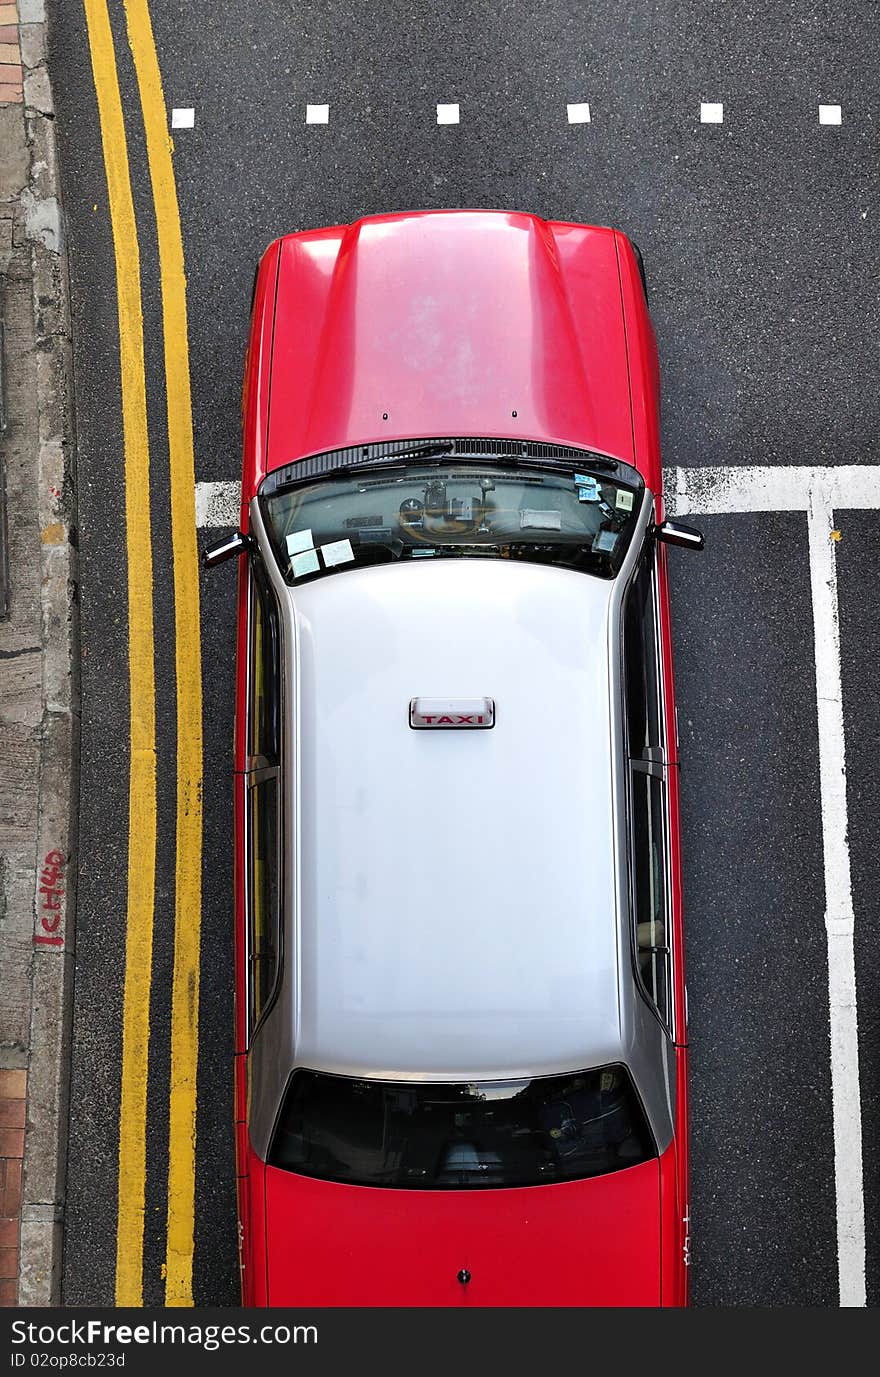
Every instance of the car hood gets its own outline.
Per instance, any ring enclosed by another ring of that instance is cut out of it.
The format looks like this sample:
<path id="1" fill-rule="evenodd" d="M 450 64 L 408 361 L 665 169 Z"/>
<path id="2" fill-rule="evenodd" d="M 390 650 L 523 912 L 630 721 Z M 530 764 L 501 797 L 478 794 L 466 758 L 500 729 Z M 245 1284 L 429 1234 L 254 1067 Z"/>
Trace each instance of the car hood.
<path id="1" fill-rule="evenodd" d="M 310 453 L 379 440 L 451 435 L 547 440 L 605 451 L 632 462 L 633 445 L 626 348 L 615 231 L 547 222 L 528 215 L 503 212 L 446 211 L 384 216 L 286 237 L 281 241 L 275 315 L 267 458 L 269 471 Z"/>
<path id="2" fill-rule="evenodd" d="M 660 1304 L 660 1190 L 658 1161 L 652 1161 L 591 1180 L 527 1188 L 460 1191 L 416 1191 L 353 1186 L 315 1180 L 270 1167 L 266 1171 L 268 1297 L 271 1306 L 656 1306 Z M 471 1275 L 467 1285 L 456 1279 L 463 1269 Z"/>

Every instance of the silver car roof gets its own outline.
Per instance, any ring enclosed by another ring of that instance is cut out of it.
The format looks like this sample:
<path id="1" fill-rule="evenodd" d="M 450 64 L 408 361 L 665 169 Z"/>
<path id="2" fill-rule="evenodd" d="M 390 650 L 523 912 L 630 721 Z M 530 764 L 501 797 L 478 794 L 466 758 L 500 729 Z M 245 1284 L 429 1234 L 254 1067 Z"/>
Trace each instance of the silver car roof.
<path id="1" fill-rule="evenodd" d="M 671 1048 L 634 984 L 629 930 L 619 666 L 621 590 L 636 556 L 632 550 L 617 580 L 606 580 L 560 568 L 498 560 L 450 559 L 349 570 L 297 588 L 286 585 L 274 565 L 256 501 L 251 514 L 282 607 L 288 879 L 283 986 L 252 1047 L 252 1137 L 263 1152 L 292 1066 L 387 1079 L 474 1081 L 535 1076 L 618 1062 L 631 1066 L 657 1135 L 668 1142 L 672 1115 Z M 495 698 L 497 725 L 489 731 L 414 731 L 407 722 L 410 699 L 417 697 Z M 647 494 L 642 516 L 643 530 L 652 505 Z"/>

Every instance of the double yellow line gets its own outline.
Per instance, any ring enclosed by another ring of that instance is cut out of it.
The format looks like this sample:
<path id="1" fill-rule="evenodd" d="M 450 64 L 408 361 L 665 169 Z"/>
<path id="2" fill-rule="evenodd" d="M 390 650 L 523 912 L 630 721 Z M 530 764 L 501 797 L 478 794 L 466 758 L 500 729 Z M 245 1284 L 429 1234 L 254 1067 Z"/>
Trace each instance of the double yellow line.
<path id="1" fill-rule="evenodd" d="M 125 466 L 131 740 L 126 956 L 120 1105 L 116 1301 L 121 1307 L 142 1305 L 149 1016 L 155 894 L 156 812 L 155 660 L 149 480 L 150 465 L 139 243 L 133 202 L 125 125 L 107 0 L 84 0 L 101 127 L 116 265 Z M 170 1114 L 166 1262 L 166 1305 L 191 1306 L 194 1229 L 197 1052 L 201 902 L 202 778 L 202 715 L 199 592 L 194 496 L 194 468 L 183 245 L 166 110 L 147 0 L 124 0 L 127 29 L 140 95 L 156 220 L 162 303 L 174 578 L 177 746 L 175 933 L 172 1000 Z"/>

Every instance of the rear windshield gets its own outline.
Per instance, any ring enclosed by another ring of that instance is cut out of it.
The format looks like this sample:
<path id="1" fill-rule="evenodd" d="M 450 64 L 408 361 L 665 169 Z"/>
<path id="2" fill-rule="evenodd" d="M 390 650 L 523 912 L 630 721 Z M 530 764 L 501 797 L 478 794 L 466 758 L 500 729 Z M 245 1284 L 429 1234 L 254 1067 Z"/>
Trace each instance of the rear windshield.
<path id="1" fill-rule="evenodd" d="M 298 1069 L 291 1078 L 269 1154 L 269 1164 L 300 1174 L 333 1181 L 374 1186 L 443 1189 L 526 1186 L 592 1177 L 640 1163 L 656 1155 L 648 1126 L 627 1072 L 619 1065 L 561 1076 L 468 1084 L 404 1083 L 357 1079 Z"/>
<path id="2" fill-rule="evenodd" d="M 467 557 L 521 560 L 556 565 L 610 578 L 619 570 L 636 525 L 642 492 L 605 474 L 579 470 L 540 472 L 462 462 L 442 465 L 408 464 L 372 473 L 338 475 L 263 495 L 262 509 L 282 572 L 295 585 L 350 568 L 399 561 Z"/>

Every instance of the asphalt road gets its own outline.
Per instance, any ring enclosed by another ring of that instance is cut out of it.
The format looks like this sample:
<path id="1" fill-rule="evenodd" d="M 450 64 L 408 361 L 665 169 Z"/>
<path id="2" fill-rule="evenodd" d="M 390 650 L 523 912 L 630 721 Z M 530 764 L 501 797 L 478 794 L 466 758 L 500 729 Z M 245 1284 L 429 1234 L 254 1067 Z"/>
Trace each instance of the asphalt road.
<path id="1" fill-rule="evenodd" d="M 194 107 L 195 128 L 175 131 L 175 160 L 186 256 L 197 479 L 234 479 L 240 465 L 239 394 L 254 262 L 277 234 L 396 208 L 459 206 L 519 208 L 557 219 L 616 224 L 644 249 L 662 366 L 664 460 L 669 466 L 880 463 L 880 233 L 880 67 L 875 23 L 857 3 L 739 7 L 696 2 L 645 6 L 497 3 L 243 3 L 204 7 L 152 0 L 151 11 L 168 107 Z M 693 1302 L 698 1305 L 837 1305 L 838 1283 L 816 696 L 806 519 L 794 513 L 706 518 L 707 554 L 675 557 L 673 590 L 681 739 L 691 1072 Z M 83 758 L 74 1058 L 64 1290 L 68 1304 L 112 1304 L 114 1290 L 119 1053 L 125 925 L 128 716 L 122 456 L 114 268 L 100 135 L 83 14 L 77 3 L 55 4 L 52 55 L 73 281 L 82 562 Z M 205 801 L 195 1275 L 196 1302 L 223 1305 L 237 1302 L 231 1095 L 231 757 L 234 579 L 222 571 L 203 582 Z M 878 512 L 842 513 L 838 566 L 859 1015 L 869 1305 L 880 1298 L 880 1004 L 873 948 L 878 918 L 877 806 Z M 153 482 L 160 842 L 152 990 L 144 1300 L 162 1303 L 172 940 L 175 731 L 168 495 L 159 464 Z M 157 261 L 145 149 L 121 4 L 111 3 L 141 239 L 148 377 L 162 379 Z M 148 396 L 155 453 L 166 443 L 163 399 L 159 385 Z M 700 124 L 700 101 L 723 101 L 723 125 Z M 818 103 L 841 104 L 841 127 L 818 126 Z M 569 126 L 565 105 L 589 100 L 591 123 Z M 437 126 L 437 102 L 459 102 L 460 124 Z M 330 103 L 328 125 L 306 125 L 305 103 Z"/>

